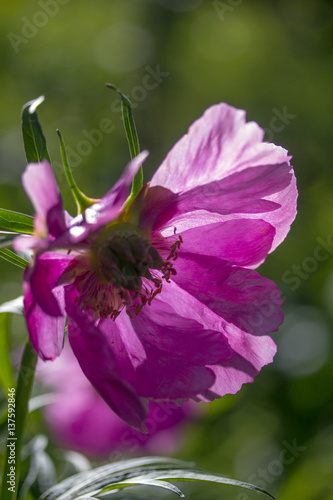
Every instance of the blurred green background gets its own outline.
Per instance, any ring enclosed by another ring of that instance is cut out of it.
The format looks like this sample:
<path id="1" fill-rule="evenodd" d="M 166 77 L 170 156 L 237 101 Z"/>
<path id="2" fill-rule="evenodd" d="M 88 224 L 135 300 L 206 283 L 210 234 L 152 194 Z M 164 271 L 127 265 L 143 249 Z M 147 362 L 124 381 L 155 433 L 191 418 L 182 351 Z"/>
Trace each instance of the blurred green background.
<path id="1" fill-rule="evenodd" d="M 60 129 L 69 148 L 74 174 L 78 184 L 87 195 L 99 198 L 115 182 L 130 157 L 121 121 L 118 96 L 103 86 L 105 82 L 113 82 L 132 99 L 141 148 L 151 151 L 145 166 L 145 179 L 149 179 L 172 145 L 208 106 L 222 101 L 247 110 L 248 119 L 257 121 L 266 131 L 266 139 L 283 146 L 292 154 L 299 187 L 298 216 L 285 242 L 267 259 L 260 272 L 279 284 L 285 298 L 285 323 L 274 337 L 279 347 L 275 362 L 239 393 L 208 405 L 201 419 L 188 426 L 184 445 L 177 456 L 195 461 L 201 467 L 267 488 L 281 500 L 333 500 L 333 372 L 332 345 L 333 304 L 333 248 L 324 262 L 315 258 L 316 248 L 324 242 L 329 245 L 333 234 L 333 174 L 331 162 L 332 80 L 332 5 L 326 0 L 237 0 L 216 1 L 184 0 L 18 0 L 2 3 L 0 16 L 1 106 L 0 123 L 1 207 L 32 214 L 32 208 L 20 184 L 25 158 L 20 128 L 20 110 L 25 102 L 45 93 L 46 99 L 38 111 L 67 209 L 73 213 L 74 206 L 61 170 L 56 128 Z M 247 500 L 260 497 L 231 487 L 190 486 L 190 498 Z M 4 302 L 21 294 L 21 271 L 1 260 L 0 300 Z M 23 323 L 14 320 L 16 335 L 23 331 Z"/>

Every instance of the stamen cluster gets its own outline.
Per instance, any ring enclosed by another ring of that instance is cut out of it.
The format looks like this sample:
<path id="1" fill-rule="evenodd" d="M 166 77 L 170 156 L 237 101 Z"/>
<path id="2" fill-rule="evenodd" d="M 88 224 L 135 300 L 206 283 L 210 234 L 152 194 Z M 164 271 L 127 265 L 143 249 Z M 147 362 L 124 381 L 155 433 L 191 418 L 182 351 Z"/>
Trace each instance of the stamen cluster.
<path id="1" fill-rule="evenodd" d="M 82 273 L 77 278 L 77 285 L 80 295 L 79 302 L 83 310 L 90 310 L 95 317 L 111 317 L 114 321 L 124 307 L 131 318 L 133 313 L 137 316 L 145 304 L 151 305 L 152 300 L 162 291 L 163 278 L 169 284 L 171 275 L 175 275 L 176 271 L 173 266 L 173 261 L 177 260 L 177 252 L 182 242 L 181 236 L 171 244 L 159 234 L 152 237 L 129 224 L 121 224 L 118 231 L 116 227 L 112 228 L 111 234 L 105 234 L 95 242 L 91 256 L 92 270 Z"/>

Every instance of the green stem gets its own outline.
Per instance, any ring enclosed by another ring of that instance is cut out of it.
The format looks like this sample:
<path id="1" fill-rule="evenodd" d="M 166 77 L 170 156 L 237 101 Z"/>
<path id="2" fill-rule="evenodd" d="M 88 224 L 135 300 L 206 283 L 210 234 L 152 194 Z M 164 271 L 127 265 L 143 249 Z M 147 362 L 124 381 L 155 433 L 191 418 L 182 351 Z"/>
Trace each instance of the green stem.
<path id="1" fill-rule="evenodd" d="M 37 356 L 29 340 L 25 347 L 23 354 L 19 371 L 15 402 L 15 436 L 8 436 L 6 443 L 6 454 L 3 472 L 2 489 L 1 500 L 15 500 L 17 496 L 18 484 L 20 474 L 20 454 L 23 440 L 23 436 L 28 412 L 28 404 L 32 387 L 37 360 Z M 10 478 L 10 474 L 15 468 L 15 487 L 10 489 L 10 484 L 7 482 Z M 13 455 L 10 451 L 14 449 L 15 445 L 15 462 L 11 464 Z M 14 443 L 10 449 L 8 443 Z"/>

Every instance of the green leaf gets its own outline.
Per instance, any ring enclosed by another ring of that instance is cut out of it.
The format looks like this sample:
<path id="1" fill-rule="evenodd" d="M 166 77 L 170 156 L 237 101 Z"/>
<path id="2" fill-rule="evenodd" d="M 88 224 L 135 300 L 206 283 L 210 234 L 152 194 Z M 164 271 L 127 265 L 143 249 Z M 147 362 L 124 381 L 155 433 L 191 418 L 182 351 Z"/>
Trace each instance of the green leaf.
<path id="1" fill-rule="evenodd" d="M 8 388 L 16 387 L 16 383 L 14 377 L 13 371 L 9 356 L 9 344 L 10 322 L 11 317 L 10 313 L 0 313 L 0 383 L 3 388 L 5 393 L 7 394 Z"/>
<path id="2" fill-rule="evenodd" d="M 176 487 L 168 482 L 171 481 L 195 481 L 217 483 L 241 487 L 250 490 L 263 494 L 274 500 L 276 500 L 275 497 L 265 490 L 254 485 L 240 481 L 210 474 L 207 472 L 193 468 L 193 465 L 185 462 L 159 457 L 148 457 L 144 458 L 124 461 L 104 466 L 82 473 L 72 476 L 63 481 L 46 492 L 41 498 L 41 500 L 71 500 L 80 497 L 98 497 L 103 496 L 107 493 L 124 488 L 137 485 L 153 486 L 163 488 L 173 492 L 179 496 L 184 497 L 183 493 Z"/>
<path id="3" fill-rule="evenodd" d="M 0 249 L 0 257 L 9 262 L 23 269 L 25 269 L 29 262 L 22 258 L 9 249 Z"/>
<path id="4" fill-rule="evenodd" d="M 32 234 L 34 230 L 33 225 L 33 217 L 28 215 L 12 211 L 6 209 L 0 208 L 0 229 L 7 231 L 13 231 L 19 233 Z"/>
<path id="5" fill-rule="evenodd" d="M 132 107 L 131 102 L 128 97 L 124 94 L 113 84 L 107 83 L 106 86 L 111 89 L 116 91 L 120 95 L 121 99 L 122 107 L 122 116 L 131 157 L 132 159 L 137 156 L 140 152 L 139 140 L 132 112 Z M 131 193 L 129 200 L 128 205 L 135 199 L 141 190 L 143 185 L 143 171 L 141 166 L 133 181 Z"/>
<path id="6" fill-rule="evenodd" d="M 38 120 L 36 109 L 44 100 L 44 96 L 40 96 L 40 97 L 25 104 L 22 110 L 21 117 L 22 115 L 22 129 L 25 151 L 28 163 L 33 162 L 41 162 L 44 158 L 50 162 L 50 158 L 47 150 L 46 141 L 40 124 Z"/>

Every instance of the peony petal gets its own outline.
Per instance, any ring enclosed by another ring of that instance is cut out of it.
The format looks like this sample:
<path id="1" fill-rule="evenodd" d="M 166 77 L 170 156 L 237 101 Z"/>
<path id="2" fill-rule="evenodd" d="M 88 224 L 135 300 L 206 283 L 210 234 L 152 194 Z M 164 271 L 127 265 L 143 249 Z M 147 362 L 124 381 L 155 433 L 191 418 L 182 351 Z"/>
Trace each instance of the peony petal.
<path id="1" fill-rule="evenodd" d="M 190 318 L 200 321 L 204 328 L 219 331 L 221 336 L 228 341 L 229 345 L 233 351 L 232 357 L 219 365 L 209 366 L 215 375 L 216 379 L 212 386 L 198 397 L 192 399 L 202 399 L 208 401 L 218 398 L 230 393 L 234 394 L 241 388 L 244 383 L 253 382 L 254 377 L 259 373 L 262 367 L 272 362 L 276 350 L 276 346 L 273 340 L 268 335 L 252 335 L 230 323 L 192 295 L 179 287 L 176 283 L 172 282 L 165 287 L 163 293 L 159 295 L 159 299 L 167 301 L 174 309 L 177 314 L 181 313 Z"/>
<path id="2" fill-rule="evenodd" d="M 296 215 L 297 191 L 295 177 L 289 162 L 290 158 L 285 150 L 272 144 L 262 142 L 265 133 L 255 122 L 245 122 L 245 112 L 222 103 L 211 107 L 190 128 L 187 134 L 180 139 L 172 149 L 153 177 L 150 184 L 152 188 L 158 185 L 180 194 L 176 211 L 173 200 L 169 212 L 170 217 L 165 220 L 164 235 L 172 235 L 175 226 L 179 232 L 197 226 L 237 218 L 242 214 L 247 213 L 251 214 L 251 218 L 260 218 L 270 223 L 277 230 L 271 250 L 275 249 L 285 238 Z"/>
<path id="3" fill-rule="evenodd" d="M 57 237 L 61 235 L 66 229 L 62 207 L 62 200 L 56 180 L 51 166 L 47 160 L 44 160 L 40 163 L 32 163 L 28 164 L 22 176 L 22 184 L 34 207 L 37 214 L 42 217 L 48 226 L 48 231 L 52 236 Z"/>
<path id="4" fill-rule="evenodd" d="M 177 274 L 172 278 L 177 284 L 228 322 L 253 335 L 263 335 L 277 330 L 284 318 L 280 307 L 282 303 L 280 292 L 275 284 L 270 280 L 261 276 L 255 271 L 232 266 L 215 257 L 185 253 L 180 251 L 176 266 Z"/>
<path id="5" fill-rule="evenodd" d="M 235 173 L 219 181 L 216 181 L 202 185 L 185 192 L 179 196 L 178 204 L 180 213 L 188 212 L 201 209 L 226 215 L 234 213 L 257 213 L 270 212 L 280 208 L 280 204 L 263 198 L 281 191 L 288 187 L 292 178 L 291 172 L 292 168 L 288 163 L 277 165 L 270 165 L 248 168 L 240 172 Z"/>
<path id="6" fill-rule="evenodd" d="M 175 313 L 174 309 L 167 303 L 155 298 L 150 307 L 145 306 L 137 317 L 130 320 L 126 314 L 122 314 L 118 317 L 116 322 L 122 342 L 115 342 L 118 359 L 121 359 L 123 376 L 129 377 L 132 385 L 140 395 L 150 398 L 161 400 L 175 400 L 192 397 L 202 391 L 202 387 L 209 388 L 214 381 L 211 370 L 205 367 L 209 364 L 222 363 L 231 358 L 232 352 L 223 335 L 219 332 L 206 329 L 198 322 Z M 132 337 L 137 337 L 144 349 L 145 355 L 141 357 L 141 362 L 133 363 L 131 355 Z M 125 351 L 129 353 L 125 360 Z"/>
<path id="7" fill-rule="evenodd" d="M 210 401 L 228 394 L 235 394 L 241 387 L 245 383 L 249 383 L 253 382 L 254 377 L 259 373 L 262 367 L 272 362 L 277 349 L 275 343 L 271 337 L 266 335 L 258 337 L 244 334 L 244 332 L 233 325 L 229 325 L 224 329 L 231 345 L 235 352 L 231 360 L 222 366 L 212 366 L 211 368 L 216 377 L 215 382 L 208 391 L 204 391 L 199 399 Z"/>
<path id="8" fill-rule="evenodd" d="M 28 267 L 25 272 L 24 291 L 24 307 L 27 326 L 31 342 L 39 357 L 45 360 L 53 360 L 60 355 L 63 347 L 64 333 L 66 320 L 65 316 L 54 317 L 50 316 L 43 311 L 37 303 L 30 287 L 28 276 L 30 271 Z M 59 288 L 53 291 L 54 297 L 60 309 L 64 309 L 64 299 L 63 288 Z"/>
<path id="9" fill-rule="evenodd" d="M 113 344 L 117 341 L 117 329 L 113 320 L 105 320 L 95 324 L 85 313 L 78 309 L 75 303 L 77 293 L 74 287 L 70 285 L 65 290 L 66 302 L 66 308 L 68 315 L 68 333 L 70 344 L 83 372 L 97 391 L 115 413 L 128 423 L 134 427 L 143 430 L 147 413 L 148 403 L 142 398 L 138 397 L 133 389 L 118 373 Z"/>
<path id="10" fill-rule="evenodd" d="M 275 233 L 275 229 L 265 221 L 248 219 L 237 219 L 224 222 L 219 222 L 187 230 L 182 233 L 183 242 L 181 245 L 181 252 L 205 255 L 217 257 L 230 263 L 240 266 L 253 266 L 264 260 L 270 250 Z"/>
<path id="11" fill-rule="evenodd" d="M 285 150 L 272 144 L 263 143 L 264 131 L 254 122 L 246 122 L 246 112 L 223 103 L 213 106 L 206 110 L 202 117 L 195 121 L 189 129 L 188 133 L 177 142 L 152 178 L 151 186 L 159 185 L 168 188 L 174 192 L 183 192 L 201 185 L 220 180 L 229 175 L 249 167 L 261 165 L 274 165 L 288 162 L 289 158 Z"/>
<path id="12" fill-rule="evenodd" d="M 74 258 L 72 255 L 47 252 L 39 256 L 39 257 L 36 261 L 34 268 L 30 271 L 29 276 L 30 286 L 35 300 L 44 312 L 51 316 L 62 316 L 64 313 L 63 308 L 60 307 L 55 296 L 55 288 L 59 279 L 63 273 L 65 273 L 68 267 Z"/>

